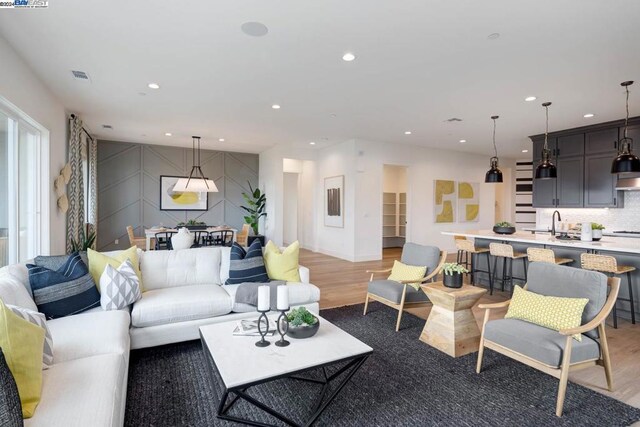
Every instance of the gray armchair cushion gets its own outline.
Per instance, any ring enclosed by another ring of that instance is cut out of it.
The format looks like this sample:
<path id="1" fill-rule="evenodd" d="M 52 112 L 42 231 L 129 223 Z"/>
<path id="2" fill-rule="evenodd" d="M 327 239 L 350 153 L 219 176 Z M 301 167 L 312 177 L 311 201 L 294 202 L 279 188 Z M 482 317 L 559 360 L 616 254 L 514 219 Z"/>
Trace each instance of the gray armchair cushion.
<path id="1" fill-rule="evenodd" d="M 438 265 L 440 257 L 440 248 L 433 246 L 426 246 L 413 243 L 404 243 L 401 259 L 402 263 L 414 266 L 427 266 L 427 274 L 430 274 Z"/>
<path id="2" fill-rule="evenodd" d="M 559 367 L 562 361 L 563 353 L 567 338 L 555 331 L 527 322 L 515 319 L 501 319 L 490 321 L 485 325 L 484 338 L 511 350 L 553 367 Z M 582 341 L 572 340 L 571 363 L 575 363 L 599 358 L 600 352 L 598 343 L 593 339 L 583 335 Z"/>
<path id="3" fill-rule="evenodd" d="M 539 294 L 550 296 L 578 298 L 585 298 L 589 299 L 582 316 L 582 325 L 594 318 L 602 309 L 607 298 L 607 277 L 602 273 L 570 267 L 538 262 L 530 263 L 528 274 L 528 290 Z M 593 338 L 599 338 L 596 329 L 585 334 Z"/>
<path id="4" fill-rule="evenodd" d="M 404 285 L 394 281 L 388 280 L 377 280 L 369 282 L 368 287 L 368 292 L 386 299 L 397 304 L 401 302 Z M 427 302 L 428 299 L 425 293 L 421 290 L 415 290 L 412 286 L 407 286 L 407 289 L 405 297 L 405 302 Z"/>

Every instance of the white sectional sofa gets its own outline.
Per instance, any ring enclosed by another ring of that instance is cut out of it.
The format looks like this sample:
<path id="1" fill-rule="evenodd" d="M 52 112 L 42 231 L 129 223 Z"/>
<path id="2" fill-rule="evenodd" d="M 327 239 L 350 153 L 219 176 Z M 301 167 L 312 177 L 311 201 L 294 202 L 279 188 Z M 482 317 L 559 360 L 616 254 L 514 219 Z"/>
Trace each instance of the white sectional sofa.
<path id="1" fill-rule="evenodd" d="M 198 328 L 202 325 L 234 319 L 256 317 L 255 307 L 234 302 L 238 285 L 222 285 L 229 276 L 229 248 L 208 247 L 178 251 L 152 251 L 139 254 L 144 292 L 141 300 L 134 304 L 131 311 L 104 311 L 98 308 L 76 315 L 47 321 L 52 334 L 54 349 L 54 365 L 43 373 L 43 388 L 40 402 L 33 418 L 24 421 L 27 427 L 121 426 L 124 421 L 130 349 L 141 348 L 197 339 L 199 335 Z M 0 268 L 0 298 L 8 304 L 34 309 L 25 263 Z M 301 283 L 291 284 L 289 290 L 291 307 L 305 305 L 311 311 L 318 313 L 320 293 L 318 288 L 309 283 L 309 270 L 300 266 Z"/>

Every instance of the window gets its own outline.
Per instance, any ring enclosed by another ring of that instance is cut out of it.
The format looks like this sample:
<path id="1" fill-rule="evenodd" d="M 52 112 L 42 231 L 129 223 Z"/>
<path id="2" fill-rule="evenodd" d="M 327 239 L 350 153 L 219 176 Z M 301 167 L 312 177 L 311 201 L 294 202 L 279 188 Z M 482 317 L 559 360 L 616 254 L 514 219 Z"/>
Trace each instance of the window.
<path id="1" fill-rule="evenodd" d="M 43 216 L 43 210 L 48 213 L 47 200 L 42 199 L 42 179 L 48 177 L 48 159 L 42 160 L 43 154 L 49 152 L 45 149 L 49 132 L 0 97 L 0 267 L 8 264 L 25 261 L 48 250 L 48 223 L 48 214 Z"/>

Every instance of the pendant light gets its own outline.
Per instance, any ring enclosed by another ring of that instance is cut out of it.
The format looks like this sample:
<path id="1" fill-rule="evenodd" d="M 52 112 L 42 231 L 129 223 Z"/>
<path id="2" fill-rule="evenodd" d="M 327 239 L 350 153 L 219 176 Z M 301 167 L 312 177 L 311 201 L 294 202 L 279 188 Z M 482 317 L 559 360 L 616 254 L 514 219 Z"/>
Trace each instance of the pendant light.
<path id="1" fill-rule="evenodd" d="M 544 144 L 542 152 L 542 158 L 540 162 L 536 168 L 535 175 L 535 179 L 553 179 L 557 178 L 557 169 L 555 165 L 551 162 L 550 157 L 550 151 L 548 147 L 548 122 L 549 124 L 548 115 L 548 108 L 551 104 L 551 102 L 546 102 L 541 105 L 545 108 L 546 116 L 546 124 Z"/>
<path id="2" fill-rule="evenodd" d="M 219 192 L 213 180 L 205 178 L 200 165 L 200 136 L 192 136 L 192 155 L 193 165 L 188 178 L 180 178 L 174 186 L 173 191 L 178 192 L 196 192 L 200 193 L 205 192 Z"/>
<path id="3" fill-rule="evenodd" d="M 490 162 L 490 170 L 486 172 L 485 183 L 503 183 L 503 176 L 502 172 L 498 168 L 498 156 L 496 142 L 496 121 L 500 116 L 490 116 L 493 121 L 493 144 L 495 156 L 491 157 Z"/>
<path id="4" fill-rule="evenodd" d="M 633 84 L 633 81 L 626 81 L 620 84 L 625 87 L 626 93 L 626 114 L 623 138 L 619 141 L 618 146 L 619 150 L 618 155 L 613 161 L 611 170 L 611 174 L 640 172 L 640 159 L 632 153 L 632 146 L 633 140 L 627 136 L 627 132 L 629 115 L 629 86 Z"/>

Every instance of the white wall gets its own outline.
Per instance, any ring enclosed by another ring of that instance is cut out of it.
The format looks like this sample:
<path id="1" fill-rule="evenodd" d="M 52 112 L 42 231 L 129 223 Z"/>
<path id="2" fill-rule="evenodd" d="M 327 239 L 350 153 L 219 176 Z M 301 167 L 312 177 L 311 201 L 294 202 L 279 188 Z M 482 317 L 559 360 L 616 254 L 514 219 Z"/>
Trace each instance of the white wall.
<path id="1" fill-rule="evenodd" d="M 298 238 L 298 228 L 299 217 L 298 213 L 299 203 L 299 173 L 284 172 L 284 183 L 283 188 L 284 192 L 283 207 L 283 241 L 284 245 L 288 245 L 299 239 Z"/>
<path id="2" fill-rule="evenodd" d="M 49 173 L 50 177 L 49 186 L 42 190 L 50 192 L 50 243 L 49 248 L 44 248 L 43 253 L 61 254 L 65 252 L 66 216 L 57 210 L 57 200 L 53 192 L 53 180 L 65 163 L 66 159 L 66 127 L 67 115 L 64 107 L 18 55 L 1 36 L 0 39 L 0 95 L 7 99 L 40 124 L 50 131 L 50 151 Z"/>

